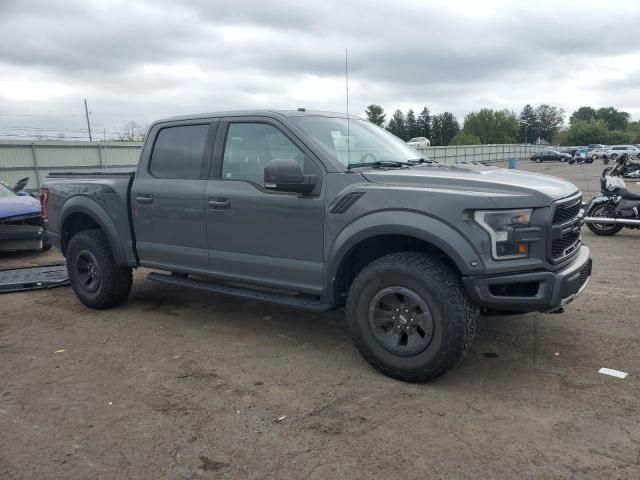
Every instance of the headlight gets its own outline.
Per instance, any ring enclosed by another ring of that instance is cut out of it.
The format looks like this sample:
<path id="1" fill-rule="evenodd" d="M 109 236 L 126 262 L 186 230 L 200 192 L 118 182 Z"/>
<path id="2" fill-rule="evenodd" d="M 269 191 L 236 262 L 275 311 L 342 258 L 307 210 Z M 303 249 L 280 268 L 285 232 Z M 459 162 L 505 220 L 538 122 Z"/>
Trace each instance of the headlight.
<path id="1" fill-rule="evenodd" d="M 474 212 L 474 220 L 484 229 L 488 232 L 491 238 L 492 254 L 493 258 L 498 260 L 520 258 L 527 258 L 529 251 L 529 247 L 528 243 L 519 243 L 514 241 L 514 229 L 528 226 L 531 218 L 532 209 L 515 209 L 513 210 L 479 210 Z"/>

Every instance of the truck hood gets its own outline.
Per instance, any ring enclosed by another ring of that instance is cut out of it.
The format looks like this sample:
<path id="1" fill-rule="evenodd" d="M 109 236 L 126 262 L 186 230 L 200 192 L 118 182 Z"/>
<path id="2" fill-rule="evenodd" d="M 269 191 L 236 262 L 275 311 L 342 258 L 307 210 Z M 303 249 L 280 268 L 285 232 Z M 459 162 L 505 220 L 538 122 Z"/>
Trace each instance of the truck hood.
<path id="1" fill-rule="evenodd" d="M 6 219 L 11 217 L 41 213 L 41 206 L 39 201 L 30 196 L 16 196 L 14 197 L 6 197 L 0 198 L 0 220 Z"/>
<path id="2" fill-rule="evenodd" d="M 552 201 L 569 196 L 578 192 L 578 188 L 573 184 L 557 177 L 514 169 L 508 169 L 471 164 L 444 165 L 435 163 L 418 165 L 407 168 L 390 169 L 372 169 L 361 172 L 369 182 L 410 187 L 415 187 L 435 190 L 465 193 L 491 197 L 498 208 L 548 206 Z"/>

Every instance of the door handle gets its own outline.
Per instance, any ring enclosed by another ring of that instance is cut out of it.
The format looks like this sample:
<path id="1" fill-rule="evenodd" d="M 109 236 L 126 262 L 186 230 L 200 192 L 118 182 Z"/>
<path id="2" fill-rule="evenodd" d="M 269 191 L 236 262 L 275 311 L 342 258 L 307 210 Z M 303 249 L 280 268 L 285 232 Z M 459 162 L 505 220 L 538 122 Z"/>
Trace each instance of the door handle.
<path id="1" fill-rule="evenodd" d="M 153 195 L 151 194 L 140 194 L 136 195 L 136 202 L 140 204 L 152 204 L 153 202 Z"/>
<path id="2" fill-rule="evenodd" d="M 210 199 L 208 202 L 208 207 L 211 209 L 215 209 L 220 210 L 229 209 L 230 207 L 230 203 L 228 199 L 224 198 L 218 198 L 214 199 Z"/>

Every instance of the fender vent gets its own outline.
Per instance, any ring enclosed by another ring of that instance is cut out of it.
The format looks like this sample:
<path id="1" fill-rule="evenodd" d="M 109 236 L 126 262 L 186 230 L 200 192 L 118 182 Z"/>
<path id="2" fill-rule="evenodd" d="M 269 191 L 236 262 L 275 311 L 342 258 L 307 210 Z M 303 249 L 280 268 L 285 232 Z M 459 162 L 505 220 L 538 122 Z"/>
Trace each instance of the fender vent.
<path id="1" fill-rule="evenodd" d="M 351 192 L 344 195 L 335 205 L 331 210 L 331 213 L 337 214 L 341 214 L 347 211 L 352 205 L 356 203 L 359 198 L 364 195 L 364 192 Z"/>

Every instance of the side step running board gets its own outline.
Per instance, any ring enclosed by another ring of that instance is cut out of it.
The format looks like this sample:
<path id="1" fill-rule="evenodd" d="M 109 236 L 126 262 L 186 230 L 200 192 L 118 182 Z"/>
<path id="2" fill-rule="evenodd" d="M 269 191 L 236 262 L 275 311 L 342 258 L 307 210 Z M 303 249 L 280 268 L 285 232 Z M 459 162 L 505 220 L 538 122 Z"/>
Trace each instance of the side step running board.
<path id="1" fill-rule="evenodd" d="M 318 312 L 327 311 L 333 307 L 329 304 L 321 301 L 312 296 L 296 295 L 290 295 L 262 290 L 257 290 L 213 282 L 174 275 L 169 275 L 152 272 L 147 275 L 149 280 L 176 286 L 188 287 L 245 298 L 279 304 L 309 311 Z"/>

